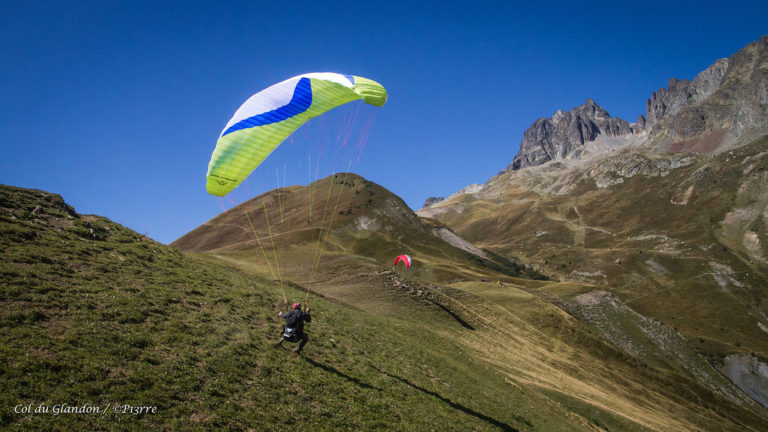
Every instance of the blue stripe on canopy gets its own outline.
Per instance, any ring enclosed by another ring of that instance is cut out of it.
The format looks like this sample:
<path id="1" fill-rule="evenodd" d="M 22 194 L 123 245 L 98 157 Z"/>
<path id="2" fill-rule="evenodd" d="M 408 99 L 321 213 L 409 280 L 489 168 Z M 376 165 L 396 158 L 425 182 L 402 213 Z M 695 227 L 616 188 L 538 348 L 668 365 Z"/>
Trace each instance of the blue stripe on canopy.
<path id="1" fill-rule="evenodd" d="M 312 102 L 312 93 L 310 79 L 305 77 L 300 79 L 295 88 L 292 98 L 288 104 L 271 111 L 259 114 L 242 120 L 233 125 L 224 132 L 222 136 L 229 134 L 238 130 L 251 128 L 279 122 L 306 111 L 310 106 Z"/>

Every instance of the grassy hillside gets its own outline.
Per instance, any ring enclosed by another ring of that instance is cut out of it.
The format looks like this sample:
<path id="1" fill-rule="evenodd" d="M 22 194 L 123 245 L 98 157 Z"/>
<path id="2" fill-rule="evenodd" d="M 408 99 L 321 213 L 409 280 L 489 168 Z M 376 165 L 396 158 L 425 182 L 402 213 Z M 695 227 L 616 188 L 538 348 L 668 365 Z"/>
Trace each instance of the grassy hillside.
<path id="1" fill-rule="evenodd" d="M 234 264 L 245 271 L 266 275 L 268 262 L 280 263 L 282 277 L 300 281 L 316 291 L 377 316 L 402 319 L 413 314 L 413 304 L 402 301 L 404 285 L 412 286 L 407 291 L 410 297 L 428 297 L 427 304 L 468 328 L 473 314 L 483 314 L 482 310 L 471 311 L 442 293 L 426 296 L 427 290 L 411 288 L 416 284 L 439 285 L 486 279 L 528 288 L 546 287 L 536 294 L 548 295 L 559 290 L 560 284 L 543 284 L 513 276 L 539 276 L 514 261 L 507 261 L 487 249 L 470 253 L 448 237 L 434 235 L 446 225 L 429 218 L 417 219 L 403 202 L 383 188 L 357 176 L 342 174 L 325 179 L 307 188 L 296 187 L 270 192 L 217 217 L 176 241 L 174 245 L 187 250 L 205 251 L 207 259 Z M 688 368 L 672 368 L 673 373 L 687 380 L 700 375 L 707 378 L 706 388 L 735 402 L 753 406 L 754 402 L 715 372 L 683 340 L 674 351 L 658 345 L 656 338 L 663 337 L 664 330 L 639 343 L 648 345 L 643 362 L 665 372 L 669 370 L 668 362 L 675 364 L 685 359 Z M 305 275 L 306 265 L 295 265 L 309 260 L 320 233 L 322 207 L 317 204 L 318 191 L 341 203 L 333 212 L 333 225 L 322 253 L 322 263 L 313 279 Z M 415 268 L 398 270 L 399 276 L 386 271 L 393 256 L 405 252 L 415 258 Z M 645 329 L 630 313 L 628 323 L 622 330 L 642 333 Z M 480 222 L 484 230 L 495 230 L 501 240 L 505 228 L 497 224 Z M 589 291 L 588 285 L 576 285 L 576 293 Z M 406 277 L 410 283 L 392 282 L 392 278 Z M 464 295 L 463 287 L 453 291 L 452 297 Z M 601 334 L 622 348 L 621 341 Z M 280 223 L 276 222 L 277 214 L 288 215 Z M 315 205 L 309 206 L 314 189 Z M 307 213 L 307 207 L 311 207 L 314 220 Z M 481 206 L 472 205 L 470 214 Z"/>
<path id="2" fill-rule="evenodd" d="M 462 280 L 498 279 L 517 276 L 544 277 L 521 264 L 482 251 L 470 252 L 449 242 L 435 232 L 449 229 L 435 221 L 421 219 L 398 197 L 386 189 L 355 174 L 340 173 L 320 180 L 306 187 L 294 186 L 265 193 L 219 215 L 170 244 L 184 251 L 201 252 L 274 279 L 287 279 L 304 284 L 316 285 L 322 291 L 326 282 L 351 274 L 372 272 L 391 268 L 395 256 L 408 253 L 415 263 L 406 273 L 425 281 L 440 283 Z"/>
<path id="3" fill-rule="evenodd" d="M 542 400 L 522 398 L 514 411 L 506 402 L 508 385 L 489 367 L 460 357 L 445 356 L 457 347 L 419 330 L 416 326 L 387 321 L 317 298 L 307 358 L 290 358 L 285 349 L 272 348 L 281 324 L 276 316 L 280 295 L 270 282 L 188 256 L 98 216 L 80 216 L 56 194 L 2 186 L 0 190 L 0 224 L 3 253 L 1 268 L 0 326 L 2 358 L 0 424 L 22 430 L 106 430 L 227 428 L 260 430 L 305 428 L 332 430 L 417 429 L 447 429 L 512 430 L 537 425 L 553 429 L 578 425 L 565 410 L 552 415 L 536 407 Z M 109 404 L 158 407 L 155 414 L 52 414 L 60 404 L 105 408 Z M 17 414 L 14 406 L 47 406 L 50 414 Z M 297 298 L 303 293 L 288 285 L 289 296 Z"/>
<path id="4" fill-rule="evenodd" d="M 313 321 L 308 327 L 310 342 L 303 357 L 289 357 L 287 347 L 272 348 L 282 321 L 275 315 L 283 302 L 275 284 L 245 271 L 212 262 L 216 257 L 183 254 L 99 216 L 80 216 L 56 194 L 2 186 L 0 190 L 0 224 L 3 258 L 0 270 L 0 353 L 0 426 L 20 430 L 195 430 L 199 429 L 290 430 L 766 430 L 768 422 L 750 410 L 731 403 L 677 374 L 660 374 L 626 356 L 565 313 L 548 303 L 535 291 L 553 283 L 510 278 L 505 286 L 464 282 L 444 287 L 382 270 L 360 279 L 357 284 L 377 286 L 382 295 L 381 306 L 390 305 L 390 314 L 371 313 L 369 308 L 351 307 L 329 297 L 313 296 Z M 103 414 L 52 414 L 59 404 L 111 408 Z M 158 407 L 155 413 L 132 415 L 112 412 L 115 404 Z M 14 406 L 48 406 L 49 414 L 18 414 Z M 303 298 L 304 288 L 288 282 L 285 286 L 289 299 Z"/>

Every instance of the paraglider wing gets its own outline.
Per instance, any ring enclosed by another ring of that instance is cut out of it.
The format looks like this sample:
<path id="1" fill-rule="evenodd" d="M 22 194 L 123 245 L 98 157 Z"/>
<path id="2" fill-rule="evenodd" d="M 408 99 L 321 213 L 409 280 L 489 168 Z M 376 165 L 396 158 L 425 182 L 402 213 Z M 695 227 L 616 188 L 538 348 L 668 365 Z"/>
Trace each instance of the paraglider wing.
<path id="1" fill-rule="evenodd" d="M 410 268 L 411 264 L 411 258 L 407 255 L 401 255 L 396 257 L 393 266 L 397 267 L 397 264 L 401 261 L 405 263 L 406 268 Z"/>
<path id="2" fill-rule="evenodd" d="M 285 139 L 308 120 L 346 103 L 361 99 L 369 104 L 380 107 L 387 101 L 387 93 L 383 86 L 374 81 L 356 76 L 334 73 L 311 73 L 297 76 L 276 84 L 251 96 L 235 113 L 220 135 L 208 166 L 206 189 L 211 195 L 225 196 L 243 181 Z"/>

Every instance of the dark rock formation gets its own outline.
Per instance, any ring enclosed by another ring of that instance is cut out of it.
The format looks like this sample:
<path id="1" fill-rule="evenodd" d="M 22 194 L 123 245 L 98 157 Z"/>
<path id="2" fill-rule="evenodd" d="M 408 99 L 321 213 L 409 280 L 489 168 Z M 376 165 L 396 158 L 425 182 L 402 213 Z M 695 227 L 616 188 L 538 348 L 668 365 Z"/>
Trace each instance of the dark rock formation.
<path id="1" fill-rule="evenodd" d="M 757 42 L 752 43 L 728 59 L 728 66 L 720 86 L 712 96 L 703 102 L 701 108 L 713 122 L 712 127 L 727 127 L 738 136 L 749 128 L 763 128 L 768 126 L 768 37 L 763 37 Z"/>
<path id="2" fill-rule="evenodd" d="M 655 91 L 646 103 L 646 116 L 648 124 L 652 127 L 668 117 L 674 116 L 689 107 L 709 97 L 719 88 L 729 63 L 728 59 L 720 59 L 700 74 L 692 82 L 686 79 L 681 81 L 676 78 L 670 79 L 668 87 Z"/>
<path id="3" fill-rule="evenodd" d="M 611 118 L 608 112 L 589 99 L 585 104 L 566 113 L 558 110 L 552 118 L 536 120 L 525 133 L 518 153 L 508 168 L 514 170 L 568 157 L 580 157 L 582 145 L 602 135 L 617 137 L 647 130 L 650 139 L 664 151 L 677 151 L 712 152 L 727 145 L 746 132 L 768 128 L 768 36 L 764 36 L 727 58 L 720 59 L 696 76 L 693 81 L 671 78 L 667 88 L 659 89 L 646 101 L 646 117 L 639 116 L 637 123 L 631 124 L 619 118 Z M 699 140 L 699 144 L 692 143 L 693 138 Z"/>
<path id="4" fill-rule="evenodd" d="M 693 82 L 671 80 L 669 88 L 656 91 L 647 104 L 647 116 L 652 134 L 664 130 L 667 137 L 673 140 L 689 140 L 710 132 L 727 131 L 729 135 L 723 135 L 722 141 L 726 141 L 728 136 L 737 137 L 750 130 L 768 128 L 768 63 L 768 35 L 748 45 L 727 59 L 720 59 L 696 77 Z"/>
<path id="5" fill-rule="evenodd" d="M 619 118 L 612 118 L 607 111 L 595 103 L 592 99 L 588 99 L 585 104 L 575 108 L 568 112 L 557 111 L 553 117 L 548 119 L 542 118 L 535 121 L 525 133 L 520 146 L 520 150 L 509 168 L 515 170 L 529 166 L 540 165 L 551 160 L 561 159 L 580 151 L 580 147 L 600 135 L 616 136 L 629 134 L 633 132 L 632 126 L 626 121 Z"/>

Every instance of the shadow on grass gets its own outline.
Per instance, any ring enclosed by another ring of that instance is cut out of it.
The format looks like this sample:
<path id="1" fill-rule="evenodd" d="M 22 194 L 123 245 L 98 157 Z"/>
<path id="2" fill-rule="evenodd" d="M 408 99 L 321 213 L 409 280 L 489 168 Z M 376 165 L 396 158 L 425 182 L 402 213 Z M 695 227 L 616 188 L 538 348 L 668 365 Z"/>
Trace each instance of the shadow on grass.
<path id="1" fill-rule="evenodd" d="M 505 431 L 519 432 L 517 429 L 507 424 L 457 403 L 450 400 L 435 392 L 425 389 L 414 384 L 403 378 L 391 374 L 383 370 L 379 370 L 380 372 L 409 386 L 424 393 L 439 399 L 455 409 L 457 409 L 467 414 L 489 423 Z M 532 427 L 533 425 L 527 419 L 517 416 L 516 419 Z"/>
<path id="2" fill-rule="evenodd" d="M 346 379 L 360 386 L 365 388 L 374 390 L 381 391 L 381 389 L 361 381 L 358 379 L 350 376 L 330 366 L 319 363 L 311 359 L 306 357 L 302 357 L 303 360 L 309 363 L 314 366 L 322 369 L 330 373 L 332 373 L 338 376 Z"/>
<path id="3" fill-rule="evenodd" d="M 475 329 L 472 325 L 465 321 L 452 311 L 446 307 L 439 303 L 429 299 L 426 300 L 429 300 L 432 304 L 436 305 L 441 308 L 449 314 L 462 326 L 467 329 L 472 330 L 474 331 Z"/>

